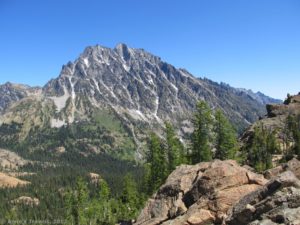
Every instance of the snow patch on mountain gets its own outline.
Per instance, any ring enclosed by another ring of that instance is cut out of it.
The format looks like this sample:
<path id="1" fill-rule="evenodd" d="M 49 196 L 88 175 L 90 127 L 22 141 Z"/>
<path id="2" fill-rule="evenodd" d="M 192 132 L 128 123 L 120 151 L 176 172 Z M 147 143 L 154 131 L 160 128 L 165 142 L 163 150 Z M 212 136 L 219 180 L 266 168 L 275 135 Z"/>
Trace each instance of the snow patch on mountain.
<path id="1" fill-rule="evenodd" d="M 67 124 L 66 123 L 64 120 L 60 120 L 55 118 L 51 118 L 50 123 L 51 128 L 59 128 Z"/>
<path id="2" fill-rule="evenodd" d="M 96 78 L 92 78 L 93 81 L 95 85 L 98 92 L 101 93 L 98 83 L 95 79 Z"/>
<path id="3" fill-rule="evenodd" d="M 149 121 L 146 117 L 140 110 L 134 109 L 128 109 L 128 112 L 131 117 L 136 120 L 147 121 Z"/>
<path id="4" fill-rule="evenodd" d="M 84 64 L 87 66 L 85 67 L 89 67 L 89 62 L 88 58 L 83 58 Z"/>
<path id="5" fill-rule="evenodd" d="M 74 89 L 74 85 L 72 81 L 72 78 L 70 77 L 68 77 L 70 83 L 71 89 L 71 94 L 73 101 L 76 97 L 75 90 Z"/>
<path id="6" fill-rule="evenodd" d="M 101 85 L 110 92 L 111 96 L 117 100 L 118 100 L 117 96 L 116 96 L 111 87 L 109 87 L 103 82 L 101 82 Z"/>
<path id="7" fill-rule="evenodd" d="M 170 84 L 175 91 L 178 92 L 178 88 L 172 83 L 170 81 Z"/>
<path id="8" fill-rule="evenodd" d="M 68 100 L 70 96 L 67 91 L 64 85 L 63 87 L 64 91 L 64 95 L 63 96 L 55 97 L 49 97 L 49 99 L 53 100 L 54 103 L 56 107 L 56 111 L 59 112 L 64 108 L 65 108 L 67 100 Z"/>
<path id="9" fill-rule="evenodd" d="M 128 72 L 130 71 L 130 67 L 125 64 L 122 64 L 124 69 Z"/>

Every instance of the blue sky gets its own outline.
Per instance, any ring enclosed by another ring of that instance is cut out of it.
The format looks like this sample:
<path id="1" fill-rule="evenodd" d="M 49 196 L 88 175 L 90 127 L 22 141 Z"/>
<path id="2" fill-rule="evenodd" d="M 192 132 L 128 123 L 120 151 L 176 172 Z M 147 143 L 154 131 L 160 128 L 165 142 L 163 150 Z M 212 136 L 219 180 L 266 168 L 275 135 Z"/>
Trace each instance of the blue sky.
<path id="1" fill-rule="evenodd" d="M 86 46 L 98 44 L 113 48 L 119 42 L 125 43 L 132 47 L 143 48 L 177 67 L 185 68 L 196 76 L 209 78 L 218 82 L 222 81 L 236 87 L 242 87 L 262 92 L 273 97 L 284 98 L 288 92 L 294 94 L 300 92 L 300 0 L 160 0 L 11 0 L 0 0 L 0 84 L 7 81 L 37 85 L 43 85 L 51 78 L 57 77 L 63 64 L 73 60 L 81 53 Z"/>

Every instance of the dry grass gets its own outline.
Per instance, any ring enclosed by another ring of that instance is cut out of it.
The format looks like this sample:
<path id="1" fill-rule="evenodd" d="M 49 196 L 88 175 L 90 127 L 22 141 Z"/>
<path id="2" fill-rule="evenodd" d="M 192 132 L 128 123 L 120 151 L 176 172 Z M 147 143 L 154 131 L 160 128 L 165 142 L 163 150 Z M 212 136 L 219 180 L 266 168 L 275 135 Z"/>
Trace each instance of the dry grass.
<path id="1" fill-rule="evenodd" d="M 0 172 L 0 186 L 1 188 L 5 187 L 14 188 L 14 187 L 26 185 L 30 183 L 30 182 L 19 179 L 8 175 L 4 173 Z"/>

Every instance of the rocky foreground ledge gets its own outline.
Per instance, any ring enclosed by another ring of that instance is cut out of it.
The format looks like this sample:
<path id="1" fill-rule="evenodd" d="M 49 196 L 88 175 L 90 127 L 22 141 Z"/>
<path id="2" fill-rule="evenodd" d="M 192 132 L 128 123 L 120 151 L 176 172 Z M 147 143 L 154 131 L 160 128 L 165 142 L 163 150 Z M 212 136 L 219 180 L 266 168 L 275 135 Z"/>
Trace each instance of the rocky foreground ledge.
<path id="1" fill-rule="evenodd" d="M 188 225 L 221 224 L 240 225 L 244 224 L 259 225 L 263 224 L 267 225 L 278 224 L 300 224 L 300 161 L 293 159 L 287 163 L 273 169 L 266 171 L 264 175 L 254 173 L 251 168 L 239 166 L 236 162 L 231 160 L 225 161 L 216 160 L 212 162 L 200 163 L 196 165 L 183 165 L 178 167 L 175 171 L 171 173 L 166 182 L 148 201 L 137 220 L 136 225 L 180 225 L 184 224 Z"/>

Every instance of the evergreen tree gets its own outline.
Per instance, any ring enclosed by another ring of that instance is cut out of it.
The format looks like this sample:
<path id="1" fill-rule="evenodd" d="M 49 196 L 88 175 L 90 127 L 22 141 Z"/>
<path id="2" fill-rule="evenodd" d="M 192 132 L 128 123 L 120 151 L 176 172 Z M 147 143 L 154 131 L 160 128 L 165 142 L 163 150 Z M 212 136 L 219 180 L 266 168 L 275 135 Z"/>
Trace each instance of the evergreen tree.
<path id="1" fill-rule="evenodd" d="M 270 131 L 265 129 L 261 123 L 260 125 L 255 127 L 254 130 L 253 139 L 250 146 L 247 149 L 248 153 L 249 151 L 248 157 L 251 165 L 253 165 L 257 171 L 262 171 L 268 169 L 272 167 L 272 155 L 275 151 L 274 148 L 276 149 L 278 148 L 276 140 L 274 133 Z"/>
<path id="2" fill-rule="evenodd" d="M 122 217 L 121 219 L 125 221 L 129 221 L 133 219 L 137 216 L 138 210 L 140 207 L 140 202 L 138 197 L 139 195 L 138 193 L 136 184 L 131 174 L 127 174 L 124 178 L 124 184 L 123 191 L 121 197 L 122 213 Z"/>
<path id="3" fill-rule="evenodd" d="M 167 168 L 166 167 L 166 155 L 160 139 L 156 134 L 152 133 L 150 139 L 149 149 L 148 162 L 150 165 L 150 171 L 148 185 L 149 189 L 149 193 L 151 193 L 159 188 L 160 186 L 164 181 L 166 177 Z"/>
<path id="4" fill-rule="evenodd" d="M 194 132 L 192 134 L 192 158 L 191 160 L 193 164 L 204 161 L 208 161 L 212 160 L 212 155 L 210 142 L 211 140 L 212 125 L 213 121 L 211 109 L 209 107 L 206 102 L 202 101 L 201 101 L 197 104 L 196 108 L 196 112 L 192 121 L 193 123 L 194 128 Z"/>
<path id="5" fill-rule="evenodd" d="M 152 194 L 152 190 L 149 186 L 149 185 L 151 181 L 151 165 L 149 157 L 148 159 L 149 155 L 147 158 L 147 162 L 143 165 L 144 174 L 142 182 L 142 193 L 146 195 L 145 196 L 146 198 Z"/>
<path id="6" fill-rule="evenodd" d="M 299 129 L 295 131 L 294 134 L 294 143 L 295 141 L 294 150 L 295 154 L 299 157 L 300 157 L 300 131 Z"/>
<path id="7" fill-rule="evenodd" d="M 275 133 L 277 133 L 273 130 L 269 130 L 266 137 L 267 149 L 267 150 L 270 154 L 274 154 L 279 152 L 280 150 L 277 139 Z"/>
<path id="8" fill-rule="evenodd" d="M 106 181 L 102 179 L 99 182 L 99 199 L 97 205 L 97 224 L 104 225 L 112 225 L 116 223 L 116 215 L 113 214 L 112 203 L 112 201 L 110 197 L 110 189 Z"/>
<path id="9" fill-rule="evenodd" d="M 10 221 L 17 220 L 18 218 L 17 214 L 16 209 L 17 208 L 13 207 L 9 210 L 8 209 L 5 215 L 5 219 L 8 221 Z"/>
<path id="10" fill-rule="evenodd" d="M 182 143 L 181 143 L 179 139 L 176 135 L 173 127 L 170 123 L 166 122 L 165 124 L 166 130 L 166 149 L 168 160 L 168 173 L 170 173 L 179 165 L 186 162 L 185 157 L 184 151 L 184 147 Z"/>
<path id="11" fill-rule="evenodd" d="M 80 176 L 77 180 L 76 185 L 76 190 L 74 191 L 69 191 L 66 196 L 67 200 L 66 199 L 67 206 L 66 204 L 67 210 L 67 220 L 71 223 L 77 225 L 86 224 L 87 220 L 86 213 L 88 212 L 86 211 L 88 200 L 88 191 L 87 186 L 83 179 Z"/>
<path id="12" fill-rule="evenodd" d="M 291 101 L 292 96 L 288 93 L 286 99 L 284 100 L 284 104 L 288 105 Z"/>
<path id="13" fill-rule="evenodd" d="M 104 179 L 100 179 L 99 182 L 99 199 L 102 201 L 108 201 L 108 200 L 110 196 L 110 189 L 107 183 Z"/>
<path id="14" fill-rule="evenodd" d="M 234 159 L 236 155 L 238 148 L 237 139 L 237 135 L 233 127 L 224 115 L 221 110 L 217 110 L 215 114 L 215 122 L 214 127 L 215 125 L 216 143 L 215 147 L 216 149 L 215 158 L 222 159 L 220 160 L 230 159 Z"/>
<path id="15" fill-rule="evenodd" d="M 300 156 L 300 115 L 296 116 L 288 115 L 287 119 L 286 120 L 287 127 L 288 129 L 287 134 L 289 138 L 286 145 L 289 145 L 288 142 L 292 142 L 293 140 L 293 145 L 291 150 L 293 151 L 290 153 Z"/>

